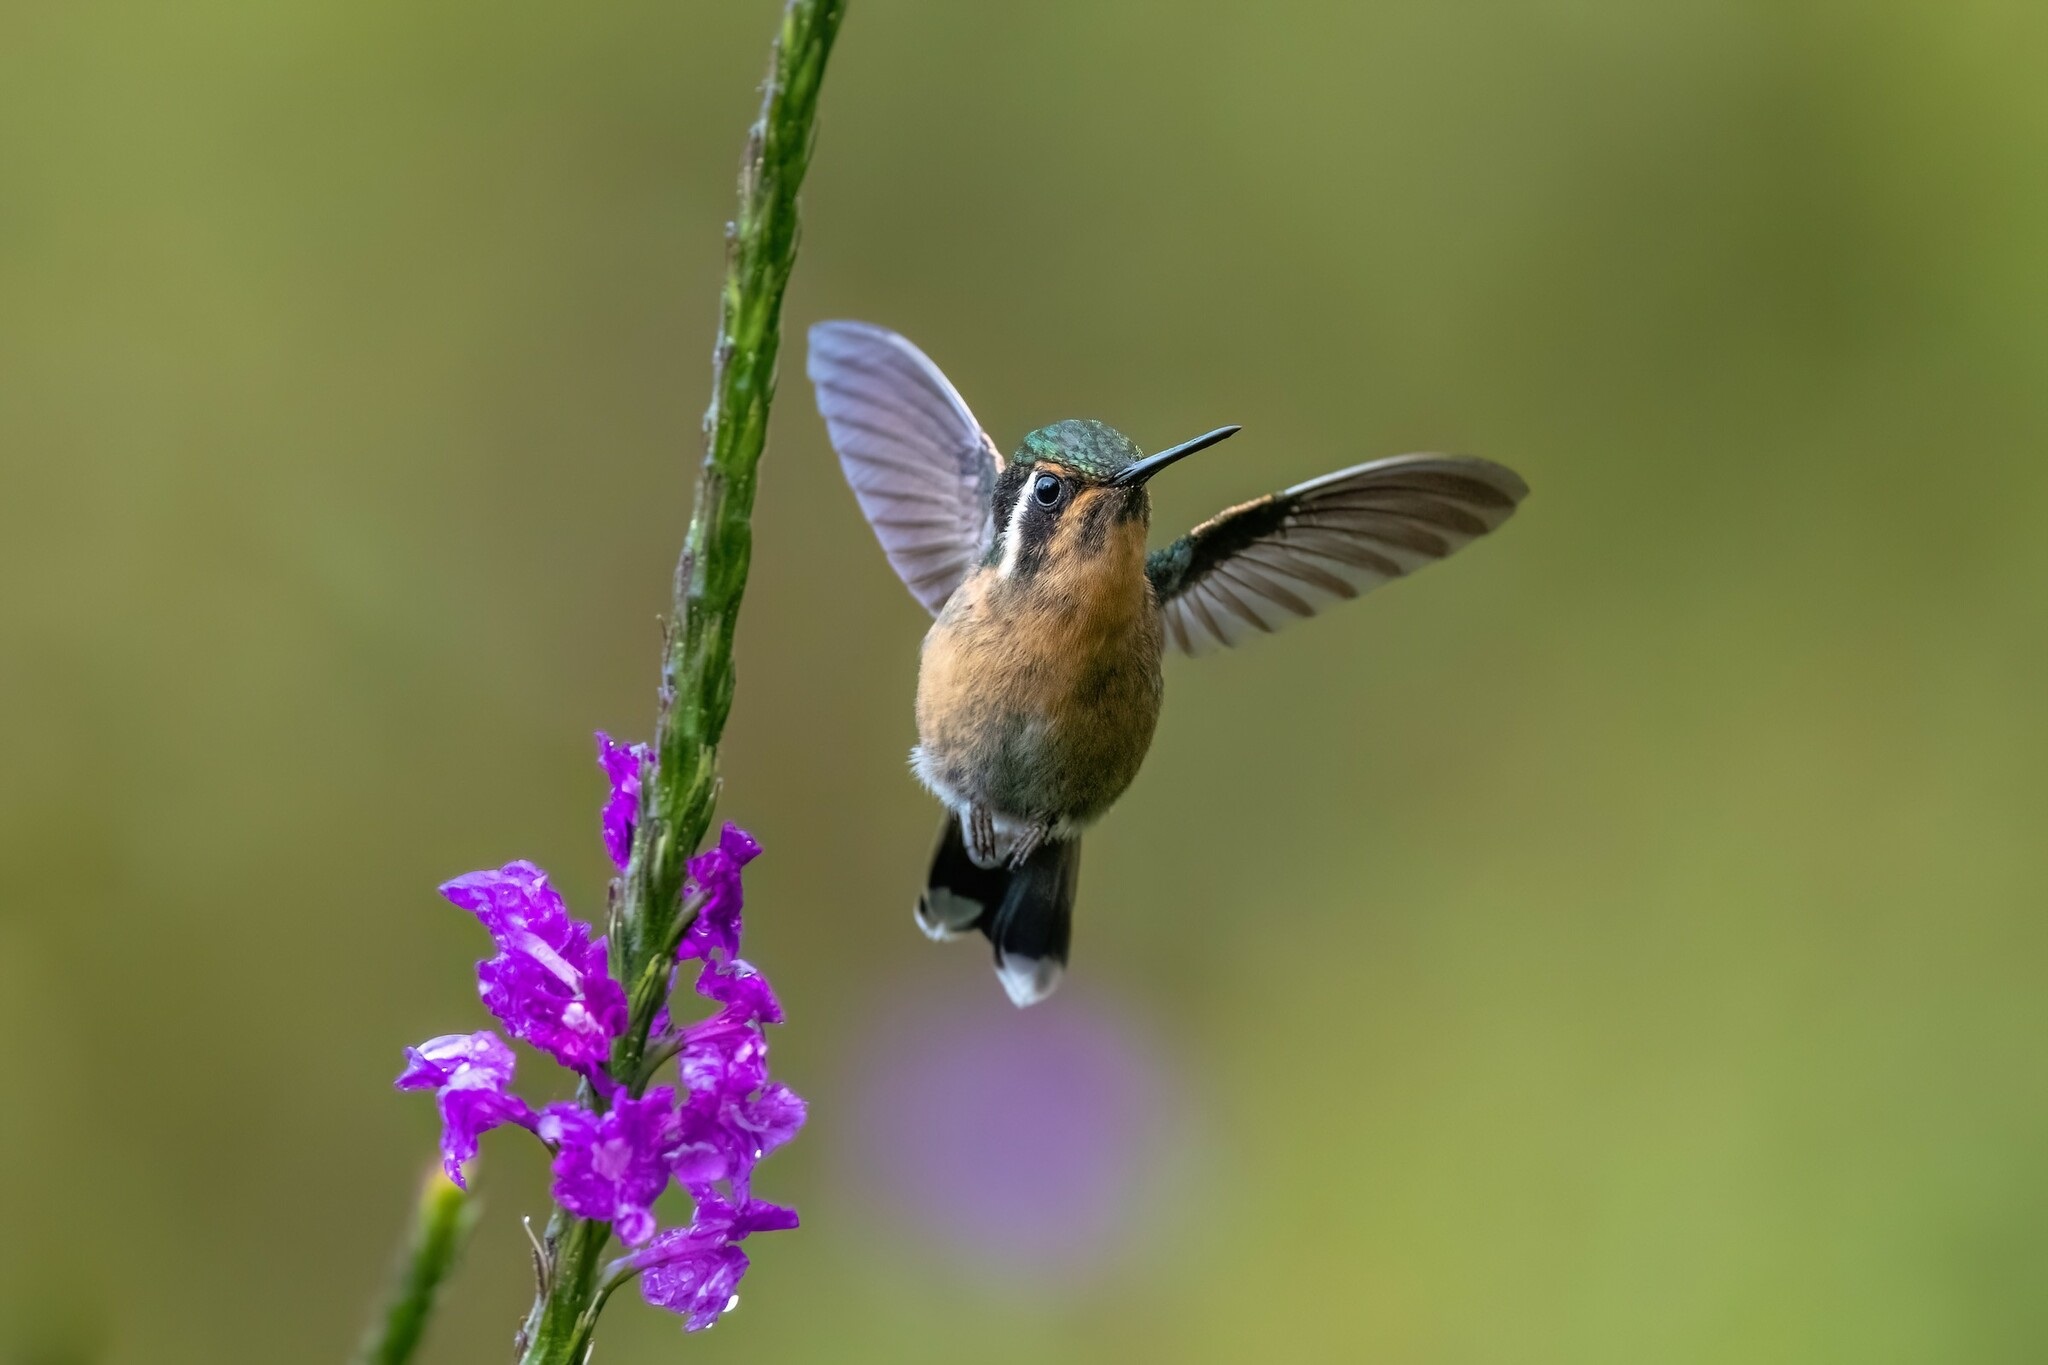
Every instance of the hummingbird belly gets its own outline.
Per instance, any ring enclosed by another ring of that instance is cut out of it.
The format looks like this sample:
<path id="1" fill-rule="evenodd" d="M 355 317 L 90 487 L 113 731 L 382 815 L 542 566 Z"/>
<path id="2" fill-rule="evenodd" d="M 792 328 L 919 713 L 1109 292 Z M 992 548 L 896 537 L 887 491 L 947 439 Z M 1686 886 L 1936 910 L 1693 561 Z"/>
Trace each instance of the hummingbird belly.
<path id="1" fill-rule="evenodd" d="M 1066 838 L 1098 819 L 1132 782 L 1150 745 L 1160 707 L 1162 634 L 1156 607 L 1145 582 L 1017 585 L 985 573 L 968 579 L 949 602 L 923 643 L 917 704 L 920 743 L 911 760 L 918 777 L 947 805 L 963 813 L 977 806 L 992 814 L 998 833 L 1013 837 L 1035 827 Z"/>

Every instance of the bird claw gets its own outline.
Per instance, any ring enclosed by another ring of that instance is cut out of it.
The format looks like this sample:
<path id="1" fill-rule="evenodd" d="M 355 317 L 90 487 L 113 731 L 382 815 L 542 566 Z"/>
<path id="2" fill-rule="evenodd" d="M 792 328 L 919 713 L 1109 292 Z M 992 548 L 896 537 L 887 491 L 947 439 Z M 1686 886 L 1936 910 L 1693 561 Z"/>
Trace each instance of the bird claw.
<path id="1" fill-rule="evenodd" d="M 1022 868 L 1027 861 L 1037 850 L 1047 837 L 1049 830 L 1045 824 L 1037 824 L 1030 827 L 1014 844 L 1007 861 L 1009 868 L 1014 871 Z"/>
<path id="2" fill-rule="evenodd" d="M 1013 871 L 1019 869 L 1052 835 L 1052 825 L 1042 822 L 1028 826 L 1005 845 L 996 827 L 994 815 L 985 807 L 973 806 L 960 818 L 968 858 L 977 866 L 986 869 L 1006 868 Z"/>
<path id="3" fill-rule="evenodd" d="M 997 867 L 1002 862 L 997 850 L 993 815 L 985 807 L 973 806 L 963 821 L 963 831 L 969 858 L 977 866 L 985 869 Z"/>

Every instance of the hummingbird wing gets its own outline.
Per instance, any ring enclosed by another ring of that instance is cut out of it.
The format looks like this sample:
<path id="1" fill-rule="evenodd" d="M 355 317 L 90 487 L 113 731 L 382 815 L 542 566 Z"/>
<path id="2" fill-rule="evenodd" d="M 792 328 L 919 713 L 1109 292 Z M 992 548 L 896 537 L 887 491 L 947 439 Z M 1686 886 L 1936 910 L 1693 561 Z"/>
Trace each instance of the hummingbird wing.
<path id="1" fill-rule="evenodd" d="M 895 571 L 919 602 L 936 615 L 986 548 L 992 533 L 990 506 L 1000 463 L 998 452 L 952 384 L 920 350 L 902 336 L 871 324 L 829 320 L 811 327 L 807 371 L 846 478 Z"/>
<path id="2" fill-rule="evenodd" d="M 1505 522 L 1529 490 L 1521 478 L 1501 465 L 1470 457 L 1419 454 L 1394 457 L 1344 469 L 1227 510 L 1147 558 L 1146 571 L 1159 598 L 1168 640 L 1189 655 L 1239 643 L 1441 559 Z"/>

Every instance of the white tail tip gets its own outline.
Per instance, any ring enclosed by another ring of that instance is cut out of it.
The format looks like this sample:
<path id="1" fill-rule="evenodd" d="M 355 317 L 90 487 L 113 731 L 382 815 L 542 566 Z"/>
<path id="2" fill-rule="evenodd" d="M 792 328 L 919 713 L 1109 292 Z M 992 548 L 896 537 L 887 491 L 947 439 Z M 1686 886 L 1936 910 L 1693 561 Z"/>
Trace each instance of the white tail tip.
<path id="1" fill-rule="evenodd" d="M 1052 958 L 999 957 L 995 971 L 1007 995 L 1018 1008 L 1025 1008 L 1042 1001 L 1054 992 L 1064 975 L 1064 963 Z"/>

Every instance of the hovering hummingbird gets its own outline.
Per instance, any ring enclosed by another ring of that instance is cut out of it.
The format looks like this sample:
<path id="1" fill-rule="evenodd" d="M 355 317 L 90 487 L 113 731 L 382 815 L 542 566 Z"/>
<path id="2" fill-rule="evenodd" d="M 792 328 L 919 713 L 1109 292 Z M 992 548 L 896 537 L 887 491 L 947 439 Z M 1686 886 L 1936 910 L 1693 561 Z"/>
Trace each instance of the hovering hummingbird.
<path id="1" fill-rule="evenodd" d="M 1107 811 L 1134 779 L 1152 739 L 1162 700 L 1161 655 L 1168 644 L 1191 655 L 1236 644 L 1436 561 L 1505 522 L 1528 490 L 1513 471 L 1481 459 L 1416 453 L 1356 465 L 1225 510 L 1167 547 L 1147 553 L 1150 479 L 1179 460 L 1237 433 L 1225 426 L 1150 456 L 1103 422 L 1072 418 L 1028 433 L 1006 461 L 946 376 L 907 338 L 865 322 L 833 321 L 812 327 L 807 371 L 846 478 L 898 576 L 936 620 L 923 640 L 911 769 L 948 809 L 916 918 L 928 936 L 945 940 L 977 929 L 992 940 L 999 981 L 1020 1008 L 1055 990 L 1067 961 L 1082 832 Z"/>

